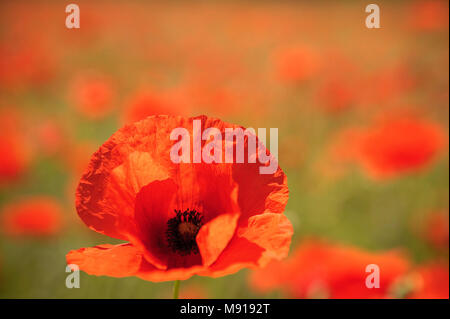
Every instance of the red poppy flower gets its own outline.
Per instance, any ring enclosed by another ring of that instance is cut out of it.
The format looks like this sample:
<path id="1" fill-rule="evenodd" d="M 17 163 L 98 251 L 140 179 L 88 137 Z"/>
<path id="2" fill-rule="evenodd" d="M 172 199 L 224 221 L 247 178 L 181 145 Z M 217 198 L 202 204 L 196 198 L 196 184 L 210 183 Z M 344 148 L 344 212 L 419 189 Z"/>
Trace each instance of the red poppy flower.
<path id="1" fill-rule="evenodd" d="M 389 177 L 420 170 L 428 166 L 446 147 L 446 135 L 439 124 L 416 118 L 409 118 L 405 117 L 383 120 L 370 127 L 364 135 L 360 149 L 361 163 L 370 175 L 381 178 Z"/>
<path id="2" fill-rule="evenodd" d="M 282 262 L 273 262 L 263 269 L 254 272 L 250 279 L 252 286 L 259 291 L 266 291 L 277 288 L 282 288 L 289 296 L 296 298 L 386 298 L 393 283 L 408 271 L 409 263 L 402 255 L 394 251 L 375 253 L 368 252 L 352 247 L 315 241 L 307 241 L 298 247 L 292 258 Z M 379 265 L 380 272 L 380 288 L 366 288 L 366 277 L 370 274 L 366 272 L 366 267 L 371 264 Z"/>
<path id="3" fill-rule="evenodd" d="M 15 181 L 23 175 L 29 164 L 31 159 L 31 148 L 23 131 L 22 132 L 21 118 L 19 114 L 11 109 L 0 110 L 0 127 L 2 128 L 0 134 L 0 160 L 0 186 Z"/>
<path id="4" fill-rule="evenodd" d="M 410 11 L 409 22 L 412 28 L 417 30 L 428 31 L 437 31 L 445 29 L 448 25 L 449 17 L 449 13 L 448 2 L 444 1 L 432 1 L 429 0 L 425 1 L 418 1 L 413 4 Z"/>
<path id="5" fill-rule="evenodd" d="M 3 232 L 12 236 L 48 236 L 57 234 L 60 231 L 63 224 L 63 215 L 61 206 L 52 198 L 44 197 L 36 197 L 14 202 L 4 207 L 1 215 L 2 227 Z"/>
<path id="6" fill-rule="evenodd" d="M 306 47 L 299 46 L 297 47 L 292 47 L 276 52 L 274 60 L 277 75 L 280 80 L 285 83 L 297 83 L 308 80 L 318 73 L 321 67 L 322 63 L 320 56 L 316 52 L 311 49 Z"/>
<path id="7" fill-rule="evenodd" d="M 54 120 L 45 120 L 37 124 L 33 132 L 36 137 L 36 142 L 38 145 L 41 152 L 48 155 L 54 155 L 62 151 L 63 148 L 66 147 L 67 139 L 67 135 L 62 125 Z"/>
<path id="8" fill-rule="evenodd" d="M 434 212 L 429 215 L 425 224 L 426 225 L 425 234 L 425 238 L 435 247 L 439 249 L 448 248 L 449 242 L 449 211 L 443 211 L 441 212 Z"/>
<path id="9" fill-rule="evenodd" d="M 400 64 L 391 65 L 378 70 L 363 80 L 360 88 L 361 94 L 359 101 L 363 106 L 367 103 L 371 103 L 377 106 L 384 105 L 405 93 L 412 91 L 418 85 L 419 81 L 415 76 L 410 66 L 406 64 Z"/>
<path id="10" fill-rule="evenodd" d="M 136 122 L 146 118 L 149 116 L 160 114 L 173 115 L 178 114 L 183 110 L 166 95 L 168 94 L 160 93 L 158 94 L 149 90 L 144 90 L 135 94 L 130 100 L 127 104 L 125 108 L 123 113 L 122 118 L 123 123 L 127 124 Z"/>
<path id="11" fill-rule="evenodd" d="M 74 105 L 80 113 L 89 118 L 97 119 L 105 116 L 112 111 L 113 107 L 112 101 L 114 96 L 114 93 L 111 81 L 104 76 L 96 75 L 83 75 L 78 77 L 77 77 L 72 85 L 71 92 L 71 97 L 74 101 Z"/>
<path id="12" fill-rule="evenodd" d="M 418 267 L 416 270 L 415 276 L 413 276 L 415 280 L 414 286 L 415 286 L 413 293 L 408 296 L 409 298 L 416 299 L 449 299 L 449 268 L 448 264 L 440 262 L 434 262 L 429 264 Z"/>
<path id="13" fill-rule="evenodd" d="M 92 157 L 89 165 L 80 181 L 76 195 L 76 208 L 81 219 L 94 231 L 129 242 L 118 245 L 103 245 L 71 251 L 67 256 L 67 262 L 77 264 L 81 270 L 93 275 L 105 275 L 114 277 L 135 276 L 151 281 L 185 280 L 195 274 L 215 277 L 231 274 L 245 267 L 256 267 L 264 265 L 271 259 L 280 259 L 287 255 L 293 230 L 291 224 L 282 213 L 288 198 L 287 178 L 279 167 L 275 173 L 266 175 L 259 174 L 259 165 L 252 163 L 231 164 L 173 163 L 170 158 L 170 149 L 174 143 L 169 137 L 172 130 L 179 127 L 187 129 L 192 136 L 193 119 L 201 120 L 202 128 L 216 127 L 223 133 L 226 127 L 237 128 L 237 126 L 204 116 L 193 118 L 162 116 L 153 116 L 139 122 L 125 126 L 113 135 Z M 262 146 L 257 152 L 266 152 Z"/>
<path id="14" fill-rule="evenodd" d="M 336 78 L 330 78 L 323 83 L 317 94 L 317 98 L 325 110 L 329 112 L 339 112 L 344 110 L 348 108 L 355 102 L 356 96 L 356 92 L 353 85 L 343 79 Z"/>
<path id="15" fill-rule="evenodd" d="M 331 144 L 329 151 L 333 161 L 340 164 L 351 163 L 356 163 L 363 167 L 368 175 L 377 179 L 381 179 L 393 177 L 422 170 L 428 166 L 445 150 L 447 137 L 442 127 L 436 123 L 410 116 L 388 116 L 367 127 L 357 127 L 347 128 L 336 135 Z"/>
<path id="16" fill-rule="evenodd" d="M 49 49 L 44 48 L 38 41 L 40 40 L 31 40 L 24 43 L 13 46 L 4 44 L 0 44 L 0 85 L 12 89 L 20 88 L 29 85 L 33 85 L 38 86 L 47 83 L 53 76 L 55 72 L 54 59 Z"/>

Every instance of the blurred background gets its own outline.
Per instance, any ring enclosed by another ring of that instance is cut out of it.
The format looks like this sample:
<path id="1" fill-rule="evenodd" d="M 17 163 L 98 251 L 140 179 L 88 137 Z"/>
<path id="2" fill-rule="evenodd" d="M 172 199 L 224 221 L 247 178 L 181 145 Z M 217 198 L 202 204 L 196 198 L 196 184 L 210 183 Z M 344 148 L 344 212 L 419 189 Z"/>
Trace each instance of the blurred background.
<path id="1" fill-rule="evenodd" d="M 449 100 L 449 56 L 448 1 L 376 1 L 381 10 L 381 29 L 365 28 L 366 3 L 359 1 L 325 1 L 305 2 L 283 1 L 173 1 L 154 3 L 131 1 L 76 1 L 80 8 L 80 29 L 66 29 L 65 1 L 0 1 L 0 298 L 171 298 L 172 283 L 153 283 L 134 278 L 121 279 L 81 275 L 81 289 L 66 289 L 65 255 L 70 250 L 99 244 L 120 242 L 90 231 L 79 219 L 74 208 L 74 194 L 77 183 L 93 152 L 122 125 L 156 114 L 197 115 L 203 114 L 248 127 L 279 128 L 279 164 L 287 174 L 290 196 L 286 214 L 293 223 L 295 232 L 288 261 L 275 267 L 290 267 L 298 292 L 279 278 L 265 283 L 262 273 L 243 270 L 234 275 L 216 279 L 195 277 L 181 284 L 181 298 L 294 298 L 367 296 L 341 293 L 348 290 L 355 271 L 364 274 L 364 265 L 394 250 L 401 255 L 401 270 L 390 275 L 389 288 L 380 297 L 448 297 L 449 159 L 448 154 Z M 337 250 L 350 251 L 353 258 L 339 258 L 347 263 L 330 275 L 336 261 L 328 260 Z M 305 249 L 320 250 L 313 245 L 318 242 L 331 252 L 315 258 L 305 253 Z M 294 267 L 298 258 L 307 270 Z M 324 294 L 315 293 L 318 281 Z"/>

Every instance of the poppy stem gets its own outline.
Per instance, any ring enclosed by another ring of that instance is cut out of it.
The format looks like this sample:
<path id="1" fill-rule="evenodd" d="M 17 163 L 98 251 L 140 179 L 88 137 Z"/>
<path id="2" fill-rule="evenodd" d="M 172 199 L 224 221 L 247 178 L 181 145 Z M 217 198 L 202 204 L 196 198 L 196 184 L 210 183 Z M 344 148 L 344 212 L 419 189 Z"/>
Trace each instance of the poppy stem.
<path id="1" fill-rule="evenodd" d="M 179 295 L 180 281 L 181 280 L 176 280 L 175 282 L 174 280 L 173 293 L 173 299 L 178 299 Z"/>

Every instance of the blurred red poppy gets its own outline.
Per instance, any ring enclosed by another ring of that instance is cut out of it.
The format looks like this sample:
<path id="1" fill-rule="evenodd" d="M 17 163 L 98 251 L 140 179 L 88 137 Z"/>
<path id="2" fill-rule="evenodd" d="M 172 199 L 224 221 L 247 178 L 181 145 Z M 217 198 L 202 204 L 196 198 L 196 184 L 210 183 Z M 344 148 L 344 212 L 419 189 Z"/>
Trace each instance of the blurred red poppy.
<path id="1" fill-rule="evenodd" d="M 113 100 L 114 96 L 114 92 L 111 80 L 104 76 L 93 74 L 85 74 L 77 77 L 72 84 L 70 98 L 73 99 L 73 105 L 80 113 L 89 118 L 96 119 L 101 118 L 109 114 L 114 108 Z"/>
<path id="2" fill-rule="evenodd" d="M 0 125 L 1 129 L 0 136 L 0 186 L 13 182 L 20 178 L 24 173 L 30 163 L 32 151 L 21 125 L 21 116 L 12 108 L 0 110 Z"/>
<path id="3" fill-rule="evenodd" d="M 294 298 L 385 298 L 389 298 L 389 290 L 399 277 L 405 274 L 409 268 L 409 262 L 403 255 L 396 251 L 391 251 L 375 253 L 369 252 L 353 247 L 336 244 L 330 244 L 323 242 L 310 240 L 301 244 L 296 250 L 293 256 L 285 261 L 271 263 L 265 268 L 254 272 L 250 278 L 251 285 L 258 291 L 265 292 L 275 289 L 281 289 Z M 374 264 L 379 267 L 381 275 L 379 288 L 366 288 L 366 278 L 369 274 L 366 270 L 366 265 Z"/>
<path id="4" fill-rule="evenodd" d="M 410 26 L 414 29 L 425 31 L 435 31 L 442 30 L 448 27 L 449 17 L 449 13 L 448 2 L 444 1 L 437 0 L 429 0 L 423 1 L 417 1 L 411 5 L 410 9 L 409 22 Z"/>
<path id="5" fill-rule="evenodd" d="M 448 260 L 447 263 L 439 262 L 434 262 L 418 267 L 416 270 L 414 278 L 414 285 L 413 292 L 407 297 L 414 299 L 449 299 L 449 271 Z"/>
<path id="6" fill-rule="evenodd" d="M 253 163 L 229 164 L 200 164 L 186 163 L 174 164 L 170 158 L 170 149 L 174 143 L 169 137 L 172 130 L 179 127 L 186 128 L 192 136 L 193 119 L 201 120 L 203 130 L 210 127 L 218 128 L 223 133 L 226 127 L 235 128 L 239 127 L 204 116 L 193 118 L 154 116 L 124 127 L 114 134 L 94 155 L 78 186 L 76 197 L 76 205 L 79 216 L 92 229 L 100 233 L 130 242 L 118 245 L 103 245 L 71 251 L 67 255 L 67 262 L 79 265 L 80 269 L 90 274 L 116 277 L 135 276 L 151 281 L 185 280 L 195 274 L 214 277 L 227 275 L 246 267 L 260 267 L 272 259 L 281 259 L 287 255 L 293 230 L 287 218 L 282 214 L 288 198 L 287 178 L 279 167 L 274 174 L 264 175 L 259 174 L 259 166 Z M 263 153 L 267 150 L 259 148 Z"/>
<path id="7" fill-rule="evenodd" d="M 363 105 L 370 103 L 377 107 L 381 107 L 384 105 L 389 105 L 390 102 L 403 94 L 410 92 L 416 87 L 419 81 L 412 72 L 412 68 L 408 64 L 400 63 L 378 69 L 364 80 L 360 86 L 360 98 L 358 102 Z"/>
<path id="8" fill-rule="evenodd" d="M 274 61 L 276 72 L 278 79 L 285 83 L 298 83 L 310 79 L 319 72 L 322 62 L 319 54 L 312 49 L 304 46 L 297 46 L 278 50 L 274 56 Z"/>
<path id="9" fill-rule="evenodd" d="M 41 85 L 46 83 L 54 76 L 55 70 L 54 58 L 50 51 L 42 46 L 37 40 L 31 40 L 26 43 L 20 44 L 13 46 L 0 43 L 0 86 L 12 89 L 21 88 L 28 85 Z"/>
<path id="10" fill-rule="evenodd" d="M 410 117 L 403 117 L 401 118 L 383 119 L 369 128 L 364 134 L 360 147 L 360 160 L 362 165 L 370 175 L 379 178 L 391 177 L 406 173 L 418 171 L 429 166 L 446 147 L 446 143 L 447 137 L 442 128 L 439 124 L 422 119 Z"/>
<path id="11" fill-rule="evenodd" d="M 318 101 L 322 105 L 324 110 L 328 111 L 333 113 L 342 111 L 350 107 L 356 100 L 356 92 L 354 86 L 347 81 L 343 79 L 337 78 L 330 78 L 325 81 L 321 86 L 317 94 Z"/>
<path id="12" fill-rule="evenodd" d="M 171 115 L 180 114 L 180 113 L 184 114 L 180 106 L 176 104 L 165 94 L 161 93 L 157 93 L 152 90 L 141 90 L 132 96 L 126 105 L 122 115 L 122 122 L 127 124 L 139 121 L 149 116 L 160 114 Z"/>
<path id="13" fill-rule="evenodd" d="M 425 227 L 426 227 L 425 232 L 425 236 L 428 241 L 436 248 L 441 249 L 448 249 L 449 241 L 449 211 L 443 211 L 441 212 L 434 212 L 429 215 L 426 222 Z"/>
<path id="14" fill-rule="evenodd" d="M 54 120 L 44 120 L 36 125 L 34 132 L 33 132 L 36 138 L 36 142 L 39 146 L 39 150 L 44 154 L 49 155 L 54 155 L 61 152 L 66 146 L 67 141 L 67 137 L 63 127 L 59 123 Z"/>
<path id="15" fill-rule="evenodd" d="M 49 236 L 57 234 L 61 229 L 63 225 L 63 213 L 60 204 L 52 198 L 48 197 L 33 197 L 11 203 L 4 207 L 1 214 L 2 228 L 3 232 L 12 236 Z"/>
<path id="16" fill-rule="evenodd" d="M 412 116 L 387 116 L 366 127 L 355 127 L 347 128 L 337 134 L 330 144 L 329 153 L 334 161 L 341 164 L 354 162 L 362 166 L 368 175 L 377 179 L 389 178 L 422 170 L 429 166 L 447 147 L 447 135 L 439 124 Z"/>

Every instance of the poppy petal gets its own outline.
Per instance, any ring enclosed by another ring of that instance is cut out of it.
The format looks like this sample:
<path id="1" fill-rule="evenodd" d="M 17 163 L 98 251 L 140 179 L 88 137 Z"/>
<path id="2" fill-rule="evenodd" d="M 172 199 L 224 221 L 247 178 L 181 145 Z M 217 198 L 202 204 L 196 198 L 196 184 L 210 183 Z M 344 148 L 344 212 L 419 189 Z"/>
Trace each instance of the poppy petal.
<path id="1" fill-rule="evenodd" d="M 178 268 L 174 268 L 166 270 L 161 270 L 156 268 L 151 264 L 144 260 L 139 271 L 136 276 L 144 280 L 155 282 L 171 281 L 176 280 L 186 280 L 203 269 L 203 266 L 199 265 L 196 265 L 188 267 Z"/>
<path id="2" fill-rule="evenodd" d="M 196 240 L 202 257 L 203 265 L 208 266 L 214 262 L 225 248 L 232 238 L 235 232 L 239 216 L 238 212 L 227 214 L 222 214 L 203 226 L 202 227 L 197 235 Z"/>
<path id="3" fill-rule="evenodd" d="M 133 220 L 135 196 L 141 187 L 146 185 L 153 180 L 167 179 L 167 172 L 146 152 L 134 152 L 127 154 L 127 148 L 119 143 L 124 139 L 120 130 L 93 155 L 91 161 L 80 182 L 77 190 L 76 201 L 77 211 L 81 219 L 92 229 L 100 233 L 123 240 L 128 240 L 127 233 L 135 233 Z M 112 153 L 123 153 L 121 157 L 115 154 L 113 159 Z"/>
<path id="4" fill-rule="evenodd" d="M 242 221 L 246 222 L 248 217 L 266 212 L 277 213 L 283 213 L 288 200 L 289 194 L 287 183 L 287 177 L 279 167 L 274 174 L 260 174 L 259 167 L 247 162 L 246 164 L 235 165 L 233 168 L 233 178 L 240 186 L 238 203 L 241 209 L 242 217 Z"/>
<path id="5" fill-rule="evenodd" d="M 199 275 L 213 277 L 215 278 L 232 274 L 246 267 L 251 268 L 256 267 L 264 251 L 264 249 L 244 238 L 241 238 L 234 236 L 227 247 L 213 264 L 203 271 L 199 273 Z"/>
<path id="6" fill-rule="evenodd" d="M 163 252 L 168 247 L 164 241 L 167 221 L 169 212 L 172 206 L 172 201 L 178 186 L 170 179 L 162 181 L 155 181 L 142 188 L 140 192 L 136 195 L 135 217 L 139 235 L 138 237 L 130 238 L 130 240 L 138 246 L 142 246 L 145 258 L 156 267 L 160 269 L 166 269 L 168 254 Z"/>
<path id="7" fill-rule="evenodd" d="M 265 256 L 270 258 L 279 260 L 286 257 L 288 255 L 292 234 L 293 236 L 293 226 L 285 215 L 281 214 L 267 213 L 250 217 L 248 221 L 248 227 L 239 229 L 238 235 L 252 242 L 265 249 Z"/>
<path id="8" fill-rule="evenodd" d="M 123 244 L 117 245 L 105 244 L 93 247 L 83 248 L 70 251 L 66 256 L 67 264 L 74 264 L 78 265 L 80 269 L 90 275 L 117 277 L 123 277 L 135 275 L 139 269 L 141 264 L 142 256 L 136 248 L 130 244 Z"/>
<path id="9" fill-rule="evenodd" d="M 218 277 L 230 274 L 246 267 L 252 268 L 257 267 L 263 267 L 272 259 L 281 259 L 287 256 L 293 231 L 293 227 L 287 218 L 281 214 L 267 213 L 255 216 L 249 219 L 249 223 L 247 228 L 240 228 L 227 247 L 217 259 L 217 261 L 210 266 L 208 270 L 201 273 L 200 275 Z"/>

